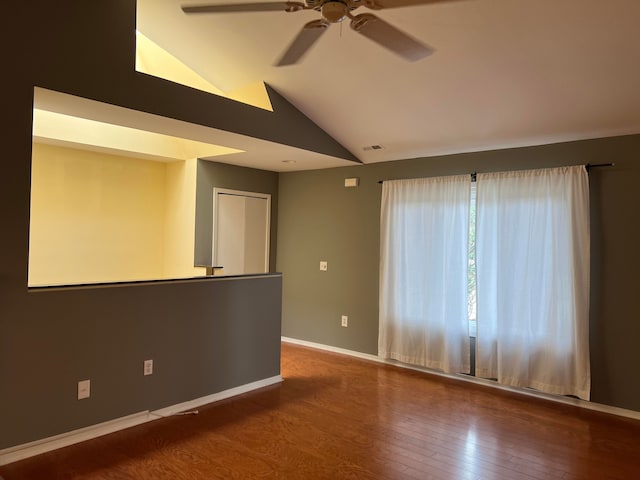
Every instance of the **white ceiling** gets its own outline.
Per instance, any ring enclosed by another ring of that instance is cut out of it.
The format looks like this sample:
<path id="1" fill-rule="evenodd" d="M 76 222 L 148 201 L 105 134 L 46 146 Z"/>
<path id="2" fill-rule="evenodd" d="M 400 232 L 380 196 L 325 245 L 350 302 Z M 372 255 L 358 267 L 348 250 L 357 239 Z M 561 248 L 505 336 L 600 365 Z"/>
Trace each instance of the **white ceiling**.
<path id="1" fill-rule="evenodd" d="M 415 63 L 407 63 L 350 29 L 347 23 L 333 25 L 298 65 L 283 67 L 272 66 L 305 23 L 320 17 L 316 11 L 185 15 L 180 8 L 182 4 L 246 3 L 232 0 L 138 0 L 138 30 L 225 92 L 259 81 L 269 84 L 364 163 L 636 133 L 640 133 L 640 36 L 640 0 L 466 0 L 375 11 L 376 15 L 435 48 L 435 54 Z M 363 151 L 363 146 L 382 144 L 383 150 Z M 361 6 L 355 13 L 372 12 Z"/>

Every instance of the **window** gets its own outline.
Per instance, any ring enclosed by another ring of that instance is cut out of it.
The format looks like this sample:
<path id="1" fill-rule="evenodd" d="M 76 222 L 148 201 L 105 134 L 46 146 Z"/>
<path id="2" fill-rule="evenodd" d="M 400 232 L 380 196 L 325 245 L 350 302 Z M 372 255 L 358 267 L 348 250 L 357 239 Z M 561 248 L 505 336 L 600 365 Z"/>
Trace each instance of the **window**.
<path id="1" fill-rule="evenodd" d="M 384 182 L 382 198 L 379 354 L 384 357 L 450 372 L 469 372 L 470 364 L 468 310 L 467 306 L 468 284 L 467 272 L 470 188 L 470 176 L 459 176 Z"/>
<path id="2" fill-rule="evenodd" d="M 430 179 L 419 186 L 429 192 L 411 195 L 424 203 L 421 210 L 403 200 L 403 191 L 417 186 L 400 182 L 383 186 L 381 246 L 380 356 L 412 362 L 418 358 L 424 366 L 466 367 L 461 336 L 468 338 L 476 325 L 476 374 L 511 386 L 528 387 L 555 394 L 569 394 L 588 399 L 590 387 L 588 344 L 589 246 L 588 181 L 586 168 L 580 166 L 478 175 L 475 193 L 468 176 L 466 183 L 459 181 L 460 190 L 456 197 L 441 186 L 456 183 L 458 177 L 443 177 L 439 180 Z M 419 312 L 421 316 L 408 322 L 406 312 Z M 465 281 L 463 295 L 458 289 L 460 277 Z M 409 228 L 403 225 L 408 221 L 416 224 Z M 462 220 L 464 228 L 453 228 Z M 467 328 L 460 329 L 461 317 Z M 461 313 L 458 304 L 465 306 Z"/>
<path id="3" fill-rule="evenodd" d="M 476 201 L 477 193 L 476 182 L 472 181 L 470 188 L 469 227 L 468 268 L 467 274 L 468 284 L 468 310 L 469 332 L 469 337 L 476 337 L 477 331 L 477 293 L 476 248 Z"/>

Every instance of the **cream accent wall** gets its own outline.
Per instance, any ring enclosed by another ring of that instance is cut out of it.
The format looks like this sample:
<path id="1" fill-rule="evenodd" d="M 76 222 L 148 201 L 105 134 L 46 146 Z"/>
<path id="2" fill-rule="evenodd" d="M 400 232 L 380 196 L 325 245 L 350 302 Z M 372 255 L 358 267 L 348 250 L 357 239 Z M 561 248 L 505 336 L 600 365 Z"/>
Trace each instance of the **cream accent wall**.
<path id="1" fill-rule="evenodd" d="M 223 92 L 196 73 L 175 57 L 163 49 L 140 32 L 136 32 L 136 70 L 140 72 L 168 79 L 175 82 L 217 95 L 224 96 Z"/>
<path id="2" fill-rule="evenodd" d="M 142 280 L 192 276 L 205 273 L 193 268 L 193 245 L 195 209 L 195 161 L 181 161 L 169 164 L 43 144 L 33 144 L 29 263 L 29 286 Z"/>
<path id="3" fill-rule="evenodd" d="M 261 108 L 265 110 L 273 111 L 270 99 L 263 82 L 254 82 L 256 83 L 249 84 L 237 89 L 226 92 L 226 96 L 231 99 Z"/>
<path id="4" fill-rule="evenodd" d="M 103 153 L 127 156 L 149 160 L 169 162 L 199 157 L 211 157 L 242 152 L 242 150 L 138 129 L 115 124 L 97 121 L 34 108 L 33 113 L 33 136 L 35 142 L 95 151 Z"/>
<path id="5" fill-rule="evenodd" d="M 155 76 L 217 95 L 225 97 L 266 110 L 273 111 L 270 99 L 263 82 L 256 82 L 231 91 L 224 92 L 209 82 L 178 59 L 137 30 L 136 35 L 136 71 Z"/>
<path id="6" fill-rule="evenodd" d="M 164 275 L 168 278 L 179 278 L 205 275 L 207 270 L 203 267 L 194 267 L 195 217 L 196 185 L 197 159 L 183 161 L 166 164 L 165 203 L 165 212 L 164 235 L 165 240 L 164 259 Z"/>

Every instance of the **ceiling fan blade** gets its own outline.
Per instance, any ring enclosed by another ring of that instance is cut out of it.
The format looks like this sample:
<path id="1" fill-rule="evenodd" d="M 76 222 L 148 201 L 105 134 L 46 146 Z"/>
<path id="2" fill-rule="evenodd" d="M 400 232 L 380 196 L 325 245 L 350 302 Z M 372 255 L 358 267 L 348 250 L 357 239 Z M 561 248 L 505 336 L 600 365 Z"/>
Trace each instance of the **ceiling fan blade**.
<path id="1" fill-rule="evenodd" d="M 361 4 L 362 5 L 374 10 L 394 8 L 409 6 L 426 5 L 445 2 L 449 3 L 455 1 L 460 1 L 458 0 L 363 0 Z"/>
<path id="2" fill-rule="evenodd" d="M 185 5 L 181 6 L 182 11 L 187 14 L 196 13 L 223 13 L 246 12 L 281 11 L 294 11 L 304 9 L 305 4 L 297 2 L 270 2 L 266 3 L 251 3 L 229 4 L 195 5 Z"/>
<path id="3" fill-rule="evenodd" d="M 307 23 L 299 33 L 276 64 L 276 66 L 284 66 L 297 63 L 301 58 L 323 34 L 329 26 L 329 23 L 322 19 L 318 19 Z"/>
<path id="4" fill-rule="evenodd" d="M 417 61 L 433 53 L 433 49 L 372 14 L 365 13 L 353 17 L 351 24 L 351 28 L 373 41 L 386 48 L 407 60 L 412 61 Z"/>

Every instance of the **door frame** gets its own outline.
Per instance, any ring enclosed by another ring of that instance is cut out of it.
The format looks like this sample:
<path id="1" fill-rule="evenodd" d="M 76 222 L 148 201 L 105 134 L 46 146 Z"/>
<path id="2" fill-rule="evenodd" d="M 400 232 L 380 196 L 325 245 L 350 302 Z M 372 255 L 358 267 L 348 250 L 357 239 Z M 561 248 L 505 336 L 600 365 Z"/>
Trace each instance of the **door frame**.
<path id="1" fill-rule="evenodd" d="M 265 259 L 264 268 L 265 272 L 269 272 L 270 243 L 271 213 L 271 194 L 244 191 L 217 187 L 213 187 L 213 211 L 212 244 L 211 248 L 212 256 L 212 267 L 217 267 L 216 263 L 217 259 L 217 238 L 218 230 L 217 226 L 218 218 L 218 195 L 222 194 L 246 197 L 265 199 L 267 203 L 266 207 L 267 211 L 265 238 Z"/>

